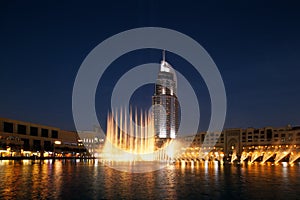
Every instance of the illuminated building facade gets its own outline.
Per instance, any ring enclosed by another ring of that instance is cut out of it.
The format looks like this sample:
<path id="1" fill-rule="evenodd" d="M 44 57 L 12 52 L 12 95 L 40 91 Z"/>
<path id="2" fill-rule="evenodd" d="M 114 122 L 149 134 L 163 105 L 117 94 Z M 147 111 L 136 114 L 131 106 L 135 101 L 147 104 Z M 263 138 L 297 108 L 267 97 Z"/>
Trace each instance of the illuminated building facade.
<path id="1" fill-rule="evenodd" d="M 49 157 L 58 156 L 71 157 L 83 155 L 86 151 L 76 131 L 67 131 L 54 127 L 21 121 L 4 118 L 0 118 L 0 156 L 3 157 L 28 157 L 32 156 L 45 157 Z"/>
<path id="2" fill-rule="evenodd" d="M 169 63 L 165 61 L 165 55 L 163 55 L 163 60 L 161 61 L 160 70 L 158 74 L 158 77 L 156 81 L 155 89 L 155 93 L 152 98 L 153 112 L 154 123 L 155 135 L 158 140 L 171 139 L 176 138 L 178 130 L 179 124 L 179 105 L 178 100 L 176 95 L 177 93 L 177 79 L 175 71 Z"/>
<path id="3" fill-rule="evenodd" d="M 100 136 L 100 129 L 98 127 L 94 127 L 94 130 L 92 131 L 79 131 L 78 133 L 82 141 L 82 142 L 89 153 L 91 157 L 98 158 L 104 145 L 105 139 L 103 136 Z M 104 135 L 103 132 L 101 135 Z"/>
<path id="4" fill-rule="evenodd" d="M 227 162 L 237 161 L 240 162 L 246 161 L 251 162 L 259 162 L 263 163 L 268 161 L 275 162 L 285 161 L 291 163 L 298 161 L 300 161 L 300 126 L 289 126 L 276 128 L 275 127 L 253 128 L 248 128 L 244 129 L 238 128 L 225 129 L 220 133 L 212 133 L 202 132 L 198 133 L 194 136 L 186 136 L 182 138 L 185 142 L 191 143 L 191 144 L 187 152 L 183 154 L 182 158 L 186 159 L 187 157 L 195 160 L 201 158 L 198 152 L 209 152 L 206 157 L 201 159 L 218 160 L 215 155 L 222 155 Z M 190 151 L 194 154 L 189 154 Z"/>

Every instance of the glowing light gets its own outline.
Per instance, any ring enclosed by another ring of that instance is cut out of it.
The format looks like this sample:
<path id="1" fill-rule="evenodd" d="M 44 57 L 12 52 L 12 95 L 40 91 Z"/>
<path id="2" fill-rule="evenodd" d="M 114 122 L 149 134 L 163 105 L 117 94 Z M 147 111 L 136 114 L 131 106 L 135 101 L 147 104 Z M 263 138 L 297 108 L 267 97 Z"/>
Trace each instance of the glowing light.
<path id="1" fill-rule="evenodd" d="M 125 112 L 121 109 L 119 114 L 116 110 L 114 113 L 108 115 L 107 122 L 107 127 L 106 140 L 102 151 L 100 156 L 102 160 L 109 161 L 151 161 L 170 160 L 175 157 L 175 149 L 181 149 L 176 147 L 176 143 L 171 140 L 166 142 L 160 149 L 155 146 L 154 127 L 154 122 L 152 119 L 152 115 L 148 115 L 148 113 L 140 113 L 140 125 L 134 122 L 138 122 L 137 110 L 135 113 L 135 121 L 132 120 L 133 115 L 131 110 L 130 113 L 129 120 L 124 114 Z M 160 136 L 158 137 L 163 138 L 166 133 L 162 131 Z"/>
<path id="2" fill-rule="evenodd" d="M 300 159 L 300 152 L 291 152 L 289 159 L 289 163 L 291 164 L 295 162 L 299 157 Z"/>
<path id="3" fill-rule="evenodd" d="M 54 140 L 54 144 L 59 145 L 61 144 L 61 141 L 57 141 L 59 140 L 55 141 Z"/>
<path id="4" fill-rule="evenodd" d="M 238 157 L 237 156 L 236 152 L 234 151 L 231 158 L 231 163 L 232 163 L 236 160 L 237 160 Z"/>
<path id="5" fill-rule="evenodd" d="M 170 72 L 170 68 L 166 66 L 168 65 L 167 64 L 164 60 L 161 65 L 161 67 L 160 71 L 165 72 Z"/>
<path id="6" fill-rule="evenodd" d="M 286 151 L 281 151 L 279 150 L 276 154 L 275 160 L 275 164 L 277 164 L 279 162 L 284 158 L 290 153 L 290 150 Z"/>
<path id="7" fill-rule="evenodd" d="M 176 137 L 175 131 L 172 127 L 170 137 L 173 139 L 177 138 Z"/>
<path id="8" fill-rule="evenodd" d="M 49 155 L 48 151 L 47 153 L 46 151 L 43 155 L 44 157 L 48 157 Z"/>

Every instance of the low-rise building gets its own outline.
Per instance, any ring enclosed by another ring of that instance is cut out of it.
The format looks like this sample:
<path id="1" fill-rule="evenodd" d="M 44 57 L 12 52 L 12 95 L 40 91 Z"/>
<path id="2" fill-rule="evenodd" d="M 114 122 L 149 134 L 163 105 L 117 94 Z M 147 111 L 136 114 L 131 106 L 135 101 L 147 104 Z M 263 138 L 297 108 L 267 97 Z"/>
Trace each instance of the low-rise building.
<path id="1" fill-rule="evenodd" d="M 238 160 L 242 161 L 247 159 L 253 162 L 259 158 L 265 161 L 270 158 L 274 160 L 275 162 L 283 158 L 287 158 L 292 155 L 294 158 L 289 160 L 300 158 L 300 126 L 289 126 L 276 128 L 272 127 L 256 128 L 236 128 L 226 129 L 219 133 L 213 133 L 202 132 L 198 133 L 194 136 L 188 136 L 184 137 L 185 142 L 191 143 L 188 149 L 182 154 L 184 158 L 195 159 L 215 159 L 220 160 L 217 156 L 221 155 L 228 161 Z M 286 156 L 277 157 L 275 156 L 281 154 Z M 192 156 L 186 157 L 187 154 Z"/>
<path id="2" fill-rule="evenodd" d="M 39 156 L 43 157 L 56 156 L 82 156 L 86 151 L 76 131 L 66 131 L 56 127 L 47 126 L 33 123 L 16 120 L 9 119 L 5 118 L 0 118 L 0 157 L 9 156 Z"/>

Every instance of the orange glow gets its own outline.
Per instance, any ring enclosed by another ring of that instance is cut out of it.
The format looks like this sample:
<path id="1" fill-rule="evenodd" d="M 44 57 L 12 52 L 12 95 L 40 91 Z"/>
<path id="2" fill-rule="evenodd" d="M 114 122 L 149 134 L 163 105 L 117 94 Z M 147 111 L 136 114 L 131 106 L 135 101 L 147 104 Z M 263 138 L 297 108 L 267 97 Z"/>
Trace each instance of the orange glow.
<path id="1" fill-rule="evenodd" d="M 112 114 L 108 115 L 107 122 L 107 127 L 106 140 L 102 151 L 101 156 L 103 160 L 112 161 L 142 161 L 165 160 L 170 160 L 174 158 L 175 154 L 174 150 L 176 145 L 176 143 L 171 140 L 167 142 L 160 149 L 156 149 L 155 145 L 154 128 L 154 123 L 151 116 L 146 113 L 142 113 L 139 117 L 141 126 L 136 123 L 134 123 L 138 121 L 137 111 L 135 111 L 135 122 L 132 120 L 133 114 L 130 110 L 130 115 L 128 120 L 122 109 L 119 114 L 117 111 Z"/>

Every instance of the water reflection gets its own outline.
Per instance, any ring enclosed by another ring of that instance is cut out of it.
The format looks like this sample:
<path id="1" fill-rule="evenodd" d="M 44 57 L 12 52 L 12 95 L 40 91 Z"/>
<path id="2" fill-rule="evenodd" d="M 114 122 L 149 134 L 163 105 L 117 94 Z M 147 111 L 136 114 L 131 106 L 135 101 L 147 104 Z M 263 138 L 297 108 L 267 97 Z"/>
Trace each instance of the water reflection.
<path id="1" fill-rule="evenodd" d="M 194 165 L 170 165 L 162 170 L 141 174 L 134 174 L 118 171 L 93 161 L 63 160 L 34 161 L 28 160 L 26 161 L 0 161 L 0 199 L 121 199 L 188 199 L 193 198 L 216 199 L 226 199 L 230 198 L 239 199 L 257 199 L 280 198 L 297 199 L 299 195 L 298 189 L 300 185 L 300 167 L 298 163 L 293 166 L 278 165 L 278 166 L 269 164 L 263 165 L 256 164 L 248 165 L 226 165 L 224 166 L 214 162 L 195 162 Z"/>

